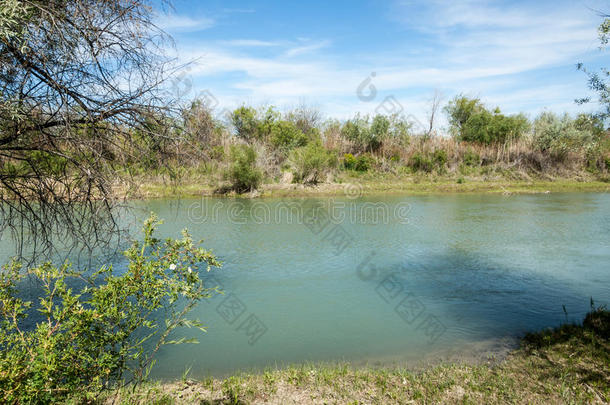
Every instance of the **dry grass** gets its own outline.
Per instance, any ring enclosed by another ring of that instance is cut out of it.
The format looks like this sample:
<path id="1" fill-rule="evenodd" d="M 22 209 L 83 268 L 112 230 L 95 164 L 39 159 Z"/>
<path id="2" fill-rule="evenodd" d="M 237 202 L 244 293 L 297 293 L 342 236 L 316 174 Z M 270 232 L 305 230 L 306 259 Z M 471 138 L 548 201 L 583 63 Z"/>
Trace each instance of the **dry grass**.
<path id="1" fill-rule="evenodd" d="M 342 170 L 341 165 L 327 173 L 327 183 L 312 187 L 286 184 L 286 176 L 289 164 L 284 153 L 274 149 L 264 142 L 253 141 L 252 145 L 257 155 L 256 165 L 264 174 L 264 184 L 256 195 L 275 195 L 284 196 L 307 195 L 338 195 L 345 183 L 359 183 L 366 193 L 389 192 L 421 193 L 426 192 L 495 192 L 507 189 L 512 192 L 551 191 L 607 191 L 610 183 L 610 173 L 607 167 L 591 167 L 583 151 L 570 153 L 566 156 L 559 157 L 537 151 L 528 138 L 500 145 L 483 145 L 458 141 L 449 137 L 433 137 L 429 139 L 411 137 L 406 145 L 399 139 L 389 139 L 373 154 L 375 163 L 371 170 L 363 173 Z M 223 156 L 202 161 L 166 162 L 167 167 L 155 171 L 145 170 L 118 173 L 114 189 L 117 195 L 128 198 L 143 198 L 211 195 L 226 184 L 223 176 L 230 164 L 229 158 L 231 145 L 243 142 L 234 137 L 223 138 L 223 143 L 216 146 L 222 150 Z M 324 146 L 336 152 L 341 160 L 345 153 L 358 153 L 355 145 L 341 136 L 339 127 L 331 127 L 325 129 Z M 441 167 L 433 162 L 429 172 L 415 170 L 411 165 L 415 155 L 431 160 L 436 151 L 445 151 L 448 161 Z"/>

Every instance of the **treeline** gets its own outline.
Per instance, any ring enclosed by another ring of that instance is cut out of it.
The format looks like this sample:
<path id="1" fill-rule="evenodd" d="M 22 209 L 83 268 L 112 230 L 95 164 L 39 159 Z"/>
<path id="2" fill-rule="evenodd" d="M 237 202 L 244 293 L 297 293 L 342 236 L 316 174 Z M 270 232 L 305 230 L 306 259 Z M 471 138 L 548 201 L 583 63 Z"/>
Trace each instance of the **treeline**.
<path id="1" fill-rule="evenodd" d="M 363 172 L 391 173 L 398 175 L 429 174 L 447 176 L 485 175 L 496 173 L 514 176 L 568 177 L 584 173 L 606 178 L 610 167 L 610 134 L 600 119 L 588 114 L 581 114 L 576 117 L 545 112 L 531 120 L 523 114 L 505 115 L 497 108 L 491 110 L 478 99 L 458 95 L 443 108 L 449 123 L 448 134 L 439 134 L 437 130 L 424 129 L 400 115 L 357 116 L 344 121 L 322 119 L 319 111 L 304 106 L 282 114 L 273 107 L 259 108 L 244 106 L 232 111 L 224 121 L 216 120 L 201 102 L 195 101 L 176 118 L 157 120 L 150 128 L 134 137 L 135 159 L 127 159 L 122 162 L 129 174 L 148 173 L 165 173 L 177 179 L 192 171 L 211 178 L 220 191 L 248 192 L 255 189 L 265 182 L 290 182 L 306 184 L 333 182 L 338 175 L 357 176 Z M 166 137 L 155 136 L 160 132 L 169 133 Z"/>

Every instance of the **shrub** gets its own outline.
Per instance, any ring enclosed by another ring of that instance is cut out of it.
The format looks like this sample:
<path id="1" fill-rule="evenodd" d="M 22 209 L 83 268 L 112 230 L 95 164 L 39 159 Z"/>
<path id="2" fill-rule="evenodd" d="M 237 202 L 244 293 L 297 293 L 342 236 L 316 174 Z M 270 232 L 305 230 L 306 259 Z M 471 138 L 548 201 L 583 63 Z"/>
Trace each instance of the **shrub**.
<path id="1" fill-rule="evenodd" d="M 576 128 L 580 130 L 590 132 L 595 139 L 602 139 L 605 132 L 604 129 L 604 124 L 600 117 L 591 114 L 581 113 L 576 118 L 574 123 Z"/>
<path id="2" fill-rule="evenodd" d="M 215 160 L 224 160 L 225 156 L 225 151 L 223 146 L 221 145 L 216 145 L 211 148 L 209 152 L 210 159 Z"/>
<path id="3" fill-rule="evenodd" d="M 239 193 L 241 193 L 254 190 L 259 186 L 262 179 L 262 173 L 256 166 L 256 153 L 252 147 L 245 145 L 237 145 L 231 147 L 231 165 L 226 175 L 227 179 L 231 182 L 231 189 Z"/>
<path id="4" fill-rule="evenodd" d="M 608 171 L 610 171 L 610 157 L 605 157 L 604 161 L 605 165 L 605 169 Z"/>
<path id="5" fill-rule="evenodd" d="M 376 115 L 373 119 L 370 127 L 370 131 L 373 139 L 381 145 L 384 139 L 388 137 L 391 123 L 387 116 L 380 115 Z"/>
<path id="6" fill-rule="evenodd" d="M 365 150 L 368 146 L 368 139 L 370 136 L 368 124 L 368 117 L 365 119 L 357 116 L 353 119 L 349 120 L 345 122 L 341 129 L 341 135 L 346 139 L 356 144 L 360 148 Z"/>
<path id="7" fill-rule="evenodd" d="M 448 156 L 446 150 L 438 149 L 431 154 L 415 153 L 411 158 L 409 164 L 413 170 L 417 171 L 432 172 L 435 168 L 441 173 L 445 171 L 448 160 Z"/>
<path id="8" fill-rule="evenodd" d="M 491 143 L 503 143 L 508 141 L 512 141 L 520 139 L 530 129 L 531 125 L 527 117 L 523 114 L 519 114 L 507 116 L 499 113 L 498 109 L 491 122 L 490 130 L 491 134 Z"/>
<path id="9" fill-rule="evenodd" d="M 467 166 L 476 166 L 480 165 L 481 161 L 480 155 L 475 152 L 471 149 L 468 149 L 465 153 L 463 157 L 463 163 Z"/>
<path id="10" fill-rule="evenodd" d="M 569 152 L 574 152 L 580 150 L 584 147 L 593 143 L 593 134 L 587 130 L 580 129 L 574 120 L 567 114 L 563 115 L 561 118 L 550 112 L 545 112 L 536 118 L 534 124 L 533 141 L 535 148 L 542 152 L 546 152 L 551 154 L 560 159 L 564 159 Z"/>
<path id="11" fill-rule="evenodd" d="M 256 139 L 268 141 L 272 134 L 273 130 L 280 118 L 280 113 L 275 110 L 274 107 L 269 107 L 265 110 L 261 109 L 256 113 L 258 118 L 256 132 Z"/>
<path id="12" fill-rule="evenodd" d="M 404 147 L 408 146 L 410 143 L 410 132 L 413 126 L 413 123 L 407 120 L 404 116 L 398 114 L 394 114 L 389 117 L 390 123 L 389 131 L 387 136 L 395 140 Z"/>
<path id="13" fill-rule="evenodd" d="M 256 137 L 259 125 L 259 122 L 257 118 L 257 111 L 251 107 L 242 106 L 231 113 L 230 118 L 231 123 L 235 129 L 237 137 L 247 140 L 251 140 Z"/>
<path id="14" fill-rule="evenodd" d="M 61 402 L 69 396 L 78 402 L 89 402 L 105 389 L 113 388 L 127 376 L 139 384 L 145 376 L 146 369 L 151 366 L 156 352 L 162 345 L 188 342 L 184 340 L 169 341 L 171 334 L 177 327 L 195 327 L 202 329 L 200 322 L 187 319 L 188 313 L 200 300 L 210 296 L 214 289 L 206 289 L 199 273 L 219 264 L 212 254 L 195 245 L 185 230 L 181 240 L 168 239 L 164 243 L 154 237 L 154 229 L 159 222 L 153 214 L 144 224 L 144 242 L 133 242 L 131 248 L 124 253 L 129 262 L 126 270 L 118 275 L 111 266 L 102 268 L 91 276 L 75 270 L 67 263 L 57 268 L 49 263 L 23 271 L 19 263 L 11 262 L 0 274 L 0 403 L 50 403 Z M 41 287 L 40 299 L 33 302 L 24 300 L 21 288 L 26 280 L 36 280 Z M 30 319 L 35 316 L 40 320 L 33 324 Z M 162 314 L 166 316 L 165 320 L 159 319 Z"/>
<path id="15" fill-rule="evenodd" d="M 277 121 L 271 126 L 269 138 L 272 145 L 277 148 L 286 150 L 304 146 L 308 143 L 308 137 L 300 130 L 299 130 L 295 124 L 289 121 Z"/>
<path id="16" fill-rule="evenodd" d="M 197 145 L 208 145 L 215 140 L 219 138 L 220 130 L 219 126 L 214 120 L 211 111 L 206 106 L 204 100 L 195 100 L 186 108 L 181 111 L 182 119 L 182 123 L 185 137 L 191 142 Z"/>
<path id="17" fill-rule="evenodd" d="M 306 134 L 313 130 L 317 130 L 317 128 L 321 121 L 321 116 L 320 111 L 314 108 L 311 108 L 303 105 L 291 111 L 286 115 L 286 119 L 291 122 L 302 132 Z"/>
<path id="18" fill-rule="evenodd" d="M 373 166 L 375 161 L 373 157 L 367 154 L 363 154 L 358 157 L 354 168 L 356 171 L 360 171 L 362 172 L 370 170 Z"/>
<path id="19" fill-rule="evenodd" d="M 410 166 L 416 171 L 432 172 L 434 168 L 434 163 L 430 157 L 420 153 L 415 153 L 410 160 Z"/>
<path id="20" fill-rule="evenodd" d="M 345 155 L 344 153 L 344 158 L 343 165 L 345 169 L 350 170 L 355 170 L 356 165 L 357 161 L 356 157 L 354 157 L 354 155 L 350 153 L 346 153 Z"/>
<path id="21" fill-rule="evenodd" d="M 375 151 L 380 148 L 384 140 L 388 136 L 391 123 L 387 117 L 380 115 L 375 116 L 370 124 L 368 116 L 363 118 L 358 115 L 354 118 L 346 122 L 341 129 L 341 133 L 343 137 L 355 143 L 360 151 Z"/>
<path id="22" fill-rule="evenodd" d="M 349 153 L 344 155 L 343 165 L 345 169 L 350 170 L 360 171 L 362 172 L 370 170 L 374 163 L 374 158 L 368 154 L 364 154 L 356 157 Z"/>
<path id="23" fill-rule="evenodd" d="M 436 149 L 433 155 L 433 157 L 434 163 L 440 168 L 444 168 L 448 161 L 448 156 L 446 151 L 441 149 Z"/>
<path id="24" fill-rule="evenodd" d="M 294 180 L 301 183 L 314 184 L 319 183 L 330 169 L 336 166 L 337 160 L 336 156 L 333 152 L 326 149 L 319 143 L 312 142 L 309 145 L 295 149 L 291 154 L 290 160 L 294 170 Z"/>
<path id="25" fill-rule="evenodd" d="M 466 121 L 462 127 L 460 135 L 461 140 L 483 144 L 502 143 L 511 140 L 519 139 L 528 129 L 529 123 L 526 117 L 522 115 L 506 116 L 498 112 L 492 114 L 485 109 L 475 113 Z"/>

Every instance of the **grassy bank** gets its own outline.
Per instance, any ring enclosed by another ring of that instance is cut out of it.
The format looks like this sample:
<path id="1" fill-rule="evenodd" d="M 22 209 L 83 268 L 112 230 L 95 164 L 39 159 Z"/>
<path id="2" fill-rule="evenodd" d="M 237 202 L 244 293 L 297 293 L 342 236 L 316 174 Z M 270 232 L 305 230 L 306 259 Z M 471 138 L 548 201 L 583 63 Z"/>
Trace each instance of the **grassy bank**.
<path id="1" fill-rule="evenodd" d="M 582 325 L 565 325 L 559 328 L 528 335 L 523 339 L 520 347 L 499 364 L 487 365 L 445 364 L 418 373 L 399 369 L 354 369 L 347 366 L 301 366 L 255 374 L 237 375 L 223 380 L 215 379 L 196 381 L 186 379 L 170 384 L 151 384 L 139 388 L 135 391 L 124 389 L 101 401 L 108 403 L 114 402 L 133 404 L 172 404 L 191 403 L 214 404 L 269 403 L 277 404 L 294 403 L 344 403 L 357 404 L 380 403 L 608 403 L 610 399 L 610 311 L 598 310 L 588 314 Z"/>
<path id="2" fill-rule="evenodd" d="M 245 197 L 290 197 L 313 196 L 344 196 L 347 192 L 351 195 L 396 194 L 416 195 L 442 193 L 491 193 L 507 195 L 529 193 L 584 192 L 610 192 L 610 179 L 584 175 L 570 178 L 515 178 L 515 176 L 471 176 L 405 175 L 401 176 L 381 173 L 369 173 L 359 176 L 341 175 L 329 182 L 312 185 L 295 184 L 280 181 L 264 184 L 253 193 L 244 194 Z M 127 187 L 125 183 L 116 187 L 114 192 L 123 198 L 138 199 L 208 196 L 219 195 L 217 183 L 203 176 L 191 175 L 174 181 L 164 176 L 139 177 L 132 182 L 137 186 Z"/>

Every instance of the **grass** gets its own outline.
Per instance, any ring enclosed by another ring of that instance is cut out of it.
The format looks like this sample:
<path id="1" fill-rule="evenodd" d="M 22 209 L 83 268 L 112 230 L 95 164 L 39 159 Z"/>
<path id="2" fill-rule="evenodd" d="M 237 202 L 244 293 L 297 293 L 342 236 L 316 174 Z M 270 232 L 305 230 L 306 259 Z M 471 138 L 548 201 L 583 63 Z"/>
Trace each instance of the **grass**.
<path id="1" fill-rule="evenodd" d="M 323 183 L 313 186 L 308 186 L 271 181 L 249 196 L 264 197 L 336 196 L 344 195 L 347 187 L 356 188 L 358 194 L 366 195 L 383 194 L 408 194 L 415 195 L 441 193 L 487 193 L 506 194 L 572 192 L 610 192 L 610 179 L 598 176 L 584 174 L 568 178 L 543 176 L 535 177 L 509 171 L 498 173 L 485 174 L 478 172 L 467 176 L 459 173 L 440 175 L 435 173 L 427 174 L 418 173 L 394 174 L 375 172 L 360 174 L 353 172 L 340 172 L 331 183 Z M 136 187 L 117 186 L 114 191 L 120 196 L 133 199 L 141 199 L 214 195 L 219 184 L 205 176 L 194 176 L 186 175 L 173 182 L 162 176 L 142 176 L 132 179 Z"/>
<path id="2" fill-rule="evenodd" d="M 524 337 L 519 348 L 497 365 L 444 364 L 418 373 L 404 369 L 356 369 L 346 365 L 305 365 L 253 374 L 236 375 L 222 380 L 209 378 L 202 381 L 184 379 L 172 384 L 151 384 L 135 389 L 123 389 L 100 401 L 104 403 L 145 404 L 247 404 L 252 403 L 291 404 L 326 403 L 330 404 L 443 403 L 479 403 L 500 404 L 509 403 L 536 404 L 559 403 L 610 403 L 610 311 L 600 309 L 589 312 L 582 325 L 564 325 L 559 328 L 531 334 Z"/>

